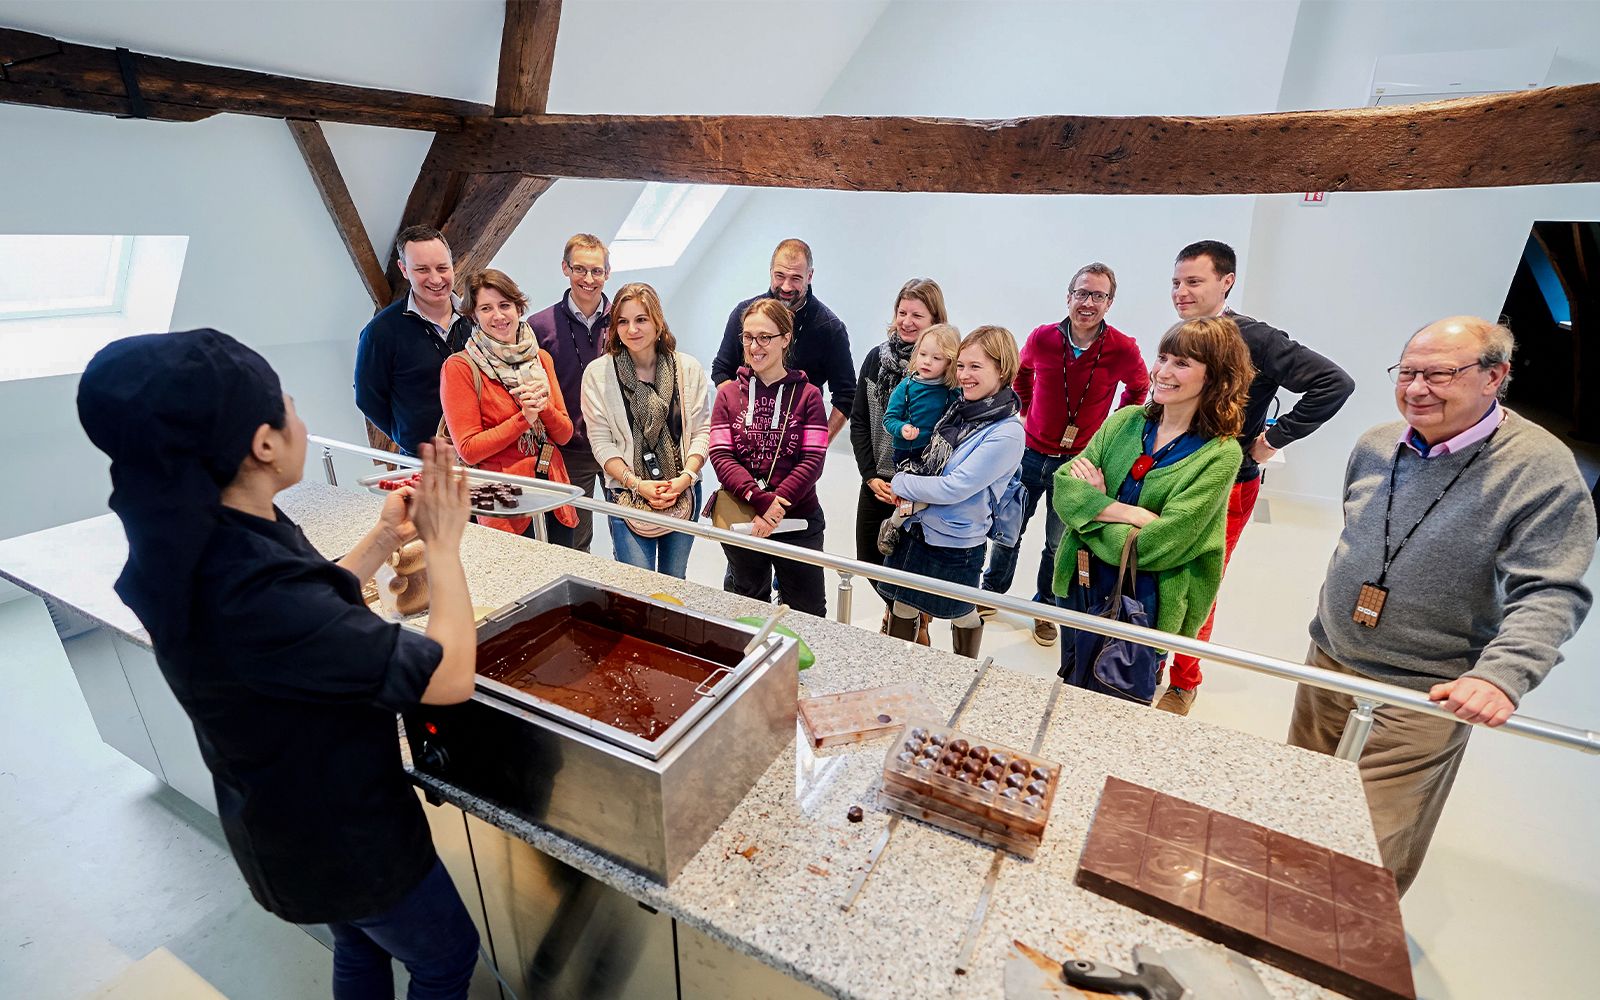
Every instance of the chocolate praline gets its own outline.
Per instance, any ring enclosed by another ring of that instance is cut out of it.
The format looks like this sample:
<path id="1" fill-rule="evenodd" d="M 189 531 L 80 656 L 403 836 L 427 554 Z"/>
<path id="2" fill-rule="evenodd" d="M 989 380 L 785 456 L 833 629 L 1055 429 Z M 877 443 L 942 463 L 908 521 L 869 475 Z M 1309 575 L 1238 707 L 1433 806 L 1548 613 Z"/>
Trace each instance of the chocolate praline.
<path id="1" fill-rule="evenodd" d="M 995 791 L 999 786 L 995 780 L 991 779 L 986 779 L 979 783 L 979 789 L 991 792 Z"/>
<path id="2" fill-rule="evenodd" d="M 962 761 L 962 757 L 952 751 L 946 751 L 940 759 L 941 765 L 952 767 L 959 765 Z"/>
<path id="3" fill-rule="evenodd" d="M 980 761 L 986 761 L 989 755 L 989 749 L 985 746 L 973 746 L 969 752 L 969 756 Z"/>
<path id="4" fill-rule="evenodd" d="M 961 768 L 964 772 L 971 773 L 976 773 L 980 770 L 980 766 L 978 762 L 969 758 L 961 764 Z"/>
<path id="5" fill-rule="evenodd" d="M 929 744 L 923 748 L 921 752 L 924 757 L 931 760 L 937 758 L 940 754 L 940 749 L 937 745 Z"/>
<path id="6" fill-rule="evenodd" d="M 847 812 L 847 820 L 852 823 L 858 823 L 863 820 L 864 814 L 862 807 L 858 805 L 852 805 Z"/>
<path id="7" fill-rule="evenodd" d="M 990 764 L 1004 768 L 1009 763 L 1010 759 L 1005 753 L 996 751 L 990 755 L 989 762 Z"/>
<path id="8" fill-rule="evenodd" d="M 916 766 L 926 769 L 932 769 L 936 766 L 932 759 L 924 757 L 916 762 Z"/>
<path id="9" fill-rule="evenodd" d="M 939 733 L 934 733 L 929 737 L 929 741 L 936 746 L 943 746 L 946 742 L 946 735 Z"/>
<path id="10" fill-rule="evenodd" d="M 914 753 L 920 751 L 923 744 L 918 740 L 912 739 L 906 741 L 903 745 L 904 749 Z"/>
<path id="11" fill-rule="evenodd" d="M 1021 774 L 1026 772 L 1029 767 L 1029 762 L 1023 759 L 1019 758 L 1010 762 L 1009 769 L 1012 772 Z"/>
<path id="12" fill-rule="evenodd" d="M 1048 780 L 1049 776 L 1049 771 L 1043 767 L 1035 766 L 1031 772 L 1031 777 L 1037 780 Z"/>
<path id="13" fill-rule="evenodd" d="M 970 745 L 967 740 L 959 738 L 949 744 L 950 749 L 955 752 L 964 756 L 966 755 L 970 747 Z"/>
<path id="14" fill-rule="evenodd" d="M 1005 774 L 1004 770 L 997 766 L 991 765 L 983 770 L 983 774 L 985 778 L 996 781 L 1000 780 Z"/>
<path id="15" fill-rule="evenodd" d="M 1041 796 L 1037 795 L 1029 795 L 1021 800 L 1024 805 L 1032 807 L 1038 807 L 1042 805 L 1043 800 Z"/>
<path id="16" fill-rule="evenodd" d="M 1046 790 L 1046 784 L 1042 781 L 1036 781 L 1029 782 L 1026 786 L 1026 790 L 1030 795 L 1037 796 L 1042 796 Z"/>
<path id="17" fill-rule="evenodd" d="M 1017 799 L 1021 793 L 1016 787 L 1007 787 L 1001 791 L 1001 795 L 1009 799 Z"/>
<path id="18" fill-rule="evenodd" d="M 910 738 L 921 741 L 927 737 L 927 730 L 922 727 L 914 727 L 909 734 Z"/>
<path id="19" fill-rule="evenodd" d="M 1006 777 L 1006 783 L 1009 787 L 1014 789 L 1019 788 L 1026 782 L 1022 775 L 1016 773 L 1012 773 Z"/>
<path id="20" fill-rule="evenodd" d="M 897 760 L 909 764 L 916 760 L 916 755 L 912 752 L 908 750 L 904 750 L 897 755 Z"/>

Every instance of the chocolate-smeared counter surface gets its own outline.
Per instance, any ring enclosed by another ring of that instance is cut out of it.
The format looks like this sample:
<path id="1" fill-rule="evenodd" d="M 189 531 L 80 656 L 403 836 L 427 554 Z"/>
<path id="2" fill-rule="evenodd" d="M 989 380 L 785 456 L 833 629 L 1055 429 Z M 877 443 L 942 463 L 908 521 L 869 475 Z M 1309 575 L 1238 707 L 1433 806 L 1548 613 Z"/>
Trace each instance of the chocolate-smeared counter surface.
<path id="1" fill-rule="evenodd" d="M 718 669 L 718 664 L 604 627 L 574 615 L 569 608 L 559 608 L 514 625 L 481 643 L 478 650 L 478 674 L 647 740 L 655 740 L 700 699 L 695 689 Z"/>
<path id="2" fill-rule="evenodd" d="M 1415 998 L 1413 982 L 1394 878 L 1387 870 L 1287 835 L 1114 777 L 1107 777 L 1075 878 L 1079 885 L 1313 981 L 1357 998 Z"/>

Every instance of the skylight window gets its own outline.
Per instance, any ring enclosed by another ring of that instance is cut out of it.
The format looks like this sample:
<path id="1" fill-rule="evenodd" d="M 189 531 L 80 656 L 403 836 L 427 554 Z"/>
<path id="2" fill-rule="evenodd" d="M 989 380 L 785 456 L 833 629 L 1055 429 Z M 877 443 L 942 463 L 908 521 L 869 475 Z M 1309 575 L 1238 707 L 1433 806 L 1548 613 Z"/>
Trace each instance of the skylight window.
<path id="1" fill-rule="evenodd" d="M 724 185 L 683 185 L 651 182 L 646 185 L 609 246 L 612 270 L 623 271 L 668 267 L 675 264 L 701 229 L 728 189 Z"/>
<path id="2" fill-rule="evenodd" d="M 97 351 L 122 336 L 169 330 L 189 238 L 182 236 L 74 235 L 0 235 L 0 259 L 7 263 L 0 271 L 0 381 L 78 374 Z"/>

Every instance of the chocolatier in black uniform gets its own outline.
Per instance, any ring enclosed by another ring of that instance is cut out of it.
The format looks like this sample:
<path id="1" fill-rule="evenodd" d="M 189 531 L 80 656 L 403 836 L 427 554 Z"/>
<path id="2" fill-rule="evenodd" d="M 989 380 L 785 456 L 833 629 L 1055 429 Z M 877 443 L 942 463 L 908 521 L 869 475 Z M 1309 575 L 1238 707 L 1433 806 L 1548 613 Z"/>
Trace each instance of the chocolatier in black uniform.
<path id="1" fill-rule="evenodd" d="M 473 692 L 475 649 L 471 607 L 458 546 L 468 512 L 465 482 L 444 449 L 425 444 L 422 483 L 389 496 L 373 529 L 337 564 L 321 556 L 272 499 L 301 478 L 307 433 L 268 362 L 224 333 L 200 330 L 121 339 L 98 353 L 84 372 L 78 395 L 79 417 L 90 439 L 111 458 L 111 507 L 123 521 L 130 555 L 115 588 L 151 636 L 158 664 L 194 725 L 202 756 L 213 775 L 221 826 L 245 880 L 261 906 L 289 922 L 328 925 L 335 937 L 333 993 L 338 998 L 393 998 L 392 956 L 409 968 L 411 1000 L 465 997 L 477 958 L 478 934 L 435 852 L 420 804 L 402 768 L 394 715 L 410 705 L 462 702 Z M 361 601 L 361 584 L 407 539 L 419 536 L 427 543 L 432 605 L 426 637 L 378 618 Z"/>

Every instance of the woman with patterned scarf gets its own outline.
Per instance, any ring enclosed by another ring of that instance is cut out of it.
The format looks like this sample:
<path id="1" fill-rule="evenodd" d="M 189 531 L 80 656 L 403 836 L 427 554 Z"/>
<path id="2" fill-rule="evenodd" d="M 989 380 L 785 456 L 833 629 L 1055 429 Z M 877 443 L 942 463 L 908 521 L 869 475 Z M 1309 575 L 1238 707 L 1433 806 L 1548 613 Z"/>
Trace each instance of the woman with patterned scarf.
<path id="1" fill-rule="evenodd" d="M 709 453 L 711 384 L 698 360 L 675 349 L 677 343 L 666 322 L 656 290 L 644 282 L 624 285 L 613 298 L 608 352 L 584 369 L 580 403 L 596 461 L 603 469 L 608 499 L 691 520 L 697 517 L 701 498 L 700 477 Z M 685 533 L 642 531 L 624 518 L 611 517 L 609 527 L 617 561 L 684 579 L 693 536 Z"/>
<path id="2" fill-rule="evenodd" d="M 574 427 L 555 376 L 550 355 L 539 348 L 531 328 L 523 319 L 528 301 L 513 280 L 499 270 L 487 269 L 468 277 L 465 308 L 475 325 L 464 349 L 449 357 L 441 369 L 440 392 L 446 427 L 463 463 L 486 470 L 568 483 L 569 479 L 558 446 L 568 444 Z M 548 541 L 571 548 L 577 512 L 568 504 L 544 517 Z M 479 523 L 502 530 L 532 536 L 532 516 L 501 518 L 478 515 Z"/>
<path id="3" fill-rule="evenodd" d="M 883 418 L 892 391 L 908 375 L 911 356 L 920 333 L 932 325 L 949 322 L 942 290 L 933 279 L 917 278 L 907 281 L 895 297 L 894 311 L 883 341 L 868 352 L 861 367 L 850 419 L 850 436 L 862 484 L 858 497 L 855 530 L 857 559 L 879 565 L 885 561 L 876 544 L 880 524 L 895 512 L 888 482 L 896 472 L 893 444 L 884 428 Z M 925 617 L 916 641 L 928 644 Z M 887 631 L 889 617 L 886 610 L 881 631 Z"/>
<path id="4" fill-rule="evenodd" d="M 1021 364 L 1014 335 L 999 326 L 982 326 L 968 334 L 961 344 L 956 366 L 961 395 L 934 427 L 918 469 L 894 474 L 890 486 L 894 498 L 927 504 L 904 522 L 902 536 L 885 565 L 910 573 L 976 588 L 979 583 L 993 519 L 992 507 L 1018 469 L 1024 452 L 1024 429 L 1018 415 L 1021 401 L 1011 386 Z M 984 625 L 974 604 L 887 583 L 878 590 L 891 605 L 888 634 L 914 641 L 920 614 L 951 620 L 954 652 L 977 658 Z"/>

